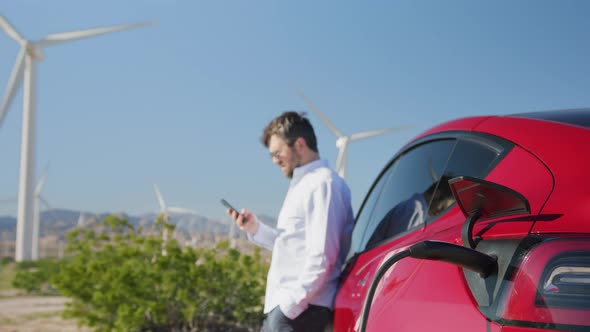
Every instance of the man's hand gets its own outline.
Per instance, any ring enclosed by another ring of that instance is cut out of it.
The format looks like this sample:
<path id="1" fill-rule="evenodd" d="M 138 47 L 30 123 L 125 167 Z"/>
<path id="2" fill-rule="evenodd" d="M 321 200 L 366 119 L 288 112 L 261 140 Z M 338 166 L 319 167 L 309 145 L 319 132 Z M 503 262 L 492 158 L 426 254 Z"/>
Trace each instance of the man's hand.
<path id="1" fill-rule="evenodd" d="M 249 234 L 253 235 L 257 232 L 259 227 L 257 217 L 251 212 L 245 209 L 242 209 L 241 213 L 238 214 L 237 212 L 231 209 L 227 209 L 227 213 L 233 218 L 239 228 L 243 231 Z"/>

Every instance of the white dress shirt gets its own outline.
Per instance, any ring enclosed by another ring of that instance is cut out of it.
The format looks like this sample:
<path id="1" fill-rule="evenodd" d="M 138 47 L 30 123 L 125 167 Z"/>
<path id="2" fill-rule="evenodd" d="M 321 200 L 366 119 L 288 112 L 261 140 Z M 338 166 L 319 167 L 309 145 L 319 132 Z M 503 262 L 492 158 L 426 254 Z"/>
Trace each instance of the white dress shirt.
<path id="1" fill-rule="evenodd" d="M 273 251 L 270 268 L 267 279 L 264 313 L 268 313 L 277 306 L 289 319 L 294 319 L 311 304 L 332 308 L 338 285 L 338 277 L 350 246 L 351 235 L 354 221 L 352 212 L 350 191 L 344 180 L 328 167 L 327 161 L 317 160 L 295 168 L 291 182 L 277 221 L 277 229 L 273 228 L 259 221 L 258 231 L 253 235 L 248 235 L 249 239 L 259 245 Z"/>

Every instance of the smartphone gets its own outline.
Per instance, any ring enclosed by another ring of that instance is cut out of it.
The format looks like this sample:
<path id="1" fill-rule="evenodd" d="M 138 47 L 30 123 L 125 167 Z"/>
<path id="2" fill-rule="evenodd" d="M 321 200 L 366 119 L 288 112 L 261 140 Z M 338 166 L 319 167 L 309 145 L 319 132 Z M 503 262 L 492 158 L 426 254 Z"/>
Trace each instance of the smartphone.
<path id="1" fill-rule="evenodd" d="M 239 215 L 240 214 L 239 210 L 238 210 L 234 207 L 228 202 L 224 199 L 221 199 L 221 203 L 226 207 L 234 211 Z M 246 225 L 244 224 L 247 223 L 248 220 L 243 218 L 242 225 Z"/>
<path id="2" fill-rule="evenodd" d="M 234 211 L 239 214 L 240 213 L 238 209 L 234 208 L 231 204 L 224 199 L 221 199 L 221 203 L 226 207 Z"/>

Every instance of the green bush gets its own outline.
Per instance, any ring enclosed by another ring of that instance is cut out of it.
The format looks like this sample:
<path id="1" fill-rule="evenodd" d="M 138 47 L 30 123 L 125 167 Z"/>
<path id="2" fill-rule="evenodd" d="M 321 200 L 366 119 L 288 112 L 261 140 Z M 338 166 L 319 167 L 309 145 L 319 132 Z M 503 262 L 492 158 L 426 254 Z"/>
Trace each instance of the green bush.
<path id="1" fill-rule="evenodd" d="M 4 266 L 15 261 L 14 260 L 12 257 L 3 257 L 1 258 L 0 259 L 0 267 Z"/>
<path id="2" fill-rule="evenodd" d="M 55 275 L 59 272 L 60 260 L 53 258 L 45 258 L 35 261 L 25 261 L 17 263 L 15 276 L 12 282 L 12 286 L 16 288 L 25 290 L 28 294 L 43 295 L 58 295 L 57 291 L 52 286 L 49 281 Z"/>
<path id="3" fill-rule="evenodd" d="M 163 243 L 161 230 L 167 227 L 169 235 L 174 226 L 166 223 L 160 218 L 150 235 L 141 234 L 143 230 L 136 231 L 125 219 L 113 216 L 106 218 L 92 229 L 77 229 L 67 234 L 68 242 L 65 258 L 58 273 L 52 278 L 52 282 L 61 294 L 73 299 L 64 312 L 65 318 L 77 318 L 81 324 L 93 327 L 98 331 L 240 331 L 258 330 L 262 316 L 262 303 L 267 265 L 262 259 L 258 250 L 252 255 L 243 254 L 229 247 L 227 242 L 221 242 L 213 249 L 181 247 L 173 238 Z"/>

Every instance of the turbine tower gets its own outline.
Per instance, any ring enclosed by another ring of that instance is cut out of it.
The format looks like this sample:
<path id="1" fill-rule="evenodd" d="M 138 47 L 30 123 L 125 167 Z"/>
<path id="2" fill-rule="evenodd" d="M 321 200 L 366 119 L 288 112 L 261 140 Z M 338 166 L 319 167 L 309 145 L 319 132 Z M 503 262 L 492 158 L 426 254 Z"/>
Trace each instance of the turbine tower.
<path id="1" fill-rule="evenodd" d="M 311 101 L 301 90 L 297 89 L 298 94 L 303 98 L 308 106 L 333 133 L 337 136 L 336 145 L 339 151 L 336 162 L 335 167 L 336 172 L 344 179 L 346 178 L 347 154 L 348 144 L 353 141 L 364 139 L 371 137 L 385 134 L 409 128 L 412 126 L 400 126 L 386 129 L 366 131 L 356 133 L 349 135 L 345 135 L 338 129 L 332 123 Z"/>
<path id="2" fill-rule="evenodd" d="M 237 240 L 236 239 L 236 223 L 232 220 L 230 220 L 230 227 L 228 235 L 230 246 L 230 247 L 235 249 Z"/>
<path id="3" fill-rule="evenodd" d="M 21 36 L 11 24 L 4 17 L 0 15 L 0 26 L 8 36 L 20 44 L 20 49 L 10 76 L 0 108 L 0 127 L 21 82 L 23 82 L 23 107 L 21 143 L 20 172 L 17 217 L 17 235 L 15 255 L 15 261 L 31 260 L 32 256 L 32 247 L 34 208 L 34 190 L 36 127 L 36 87 L 35 80 L 36 62 L 43 59 L 43 47 L 51 46 L 108 33 L 115 32 L 152 24 L 155 22 L 147 22 L 125 25 L 121 25 L 61 33 L 51 34 L 38 41 L 30 41 Z"/>
<path id="4" fill-rule="evenodd" d="M 47 207 L 48 205 L 44 199 L 41 194 L 45 183 L 47 174 L 48 167 L 47 165 L 44 171 L 39 179 L 35 188 L 34 195 L 35 199 L 34 204 L 34 211 L 33 224 L 32 235 L 31 256 L 31 260 L 38 260 L 39 256 L 39 239 L 40 231 L 39 233 L 40 225 L 40 208 L 42 201 Z"/>
<path id="5" fill-rule="evenodd" d="M 166 204 L 162 194 L 157 184 L 154 184 L 154 190 L 160 206 L 160 213 L 164 218 L 166 223 L 170 222 L 169 221 L 169 217 L 171 213 L 182 214 L 197 215 L 196 211 L 180 207 L 168 207 Z M 168 237 L 168 230 L 164 226 L 162 236 L 163 244 L 165 245 L 167 241 Z M 164 248 L 161 253 L 165 256 L 167 254 Z"/>
<path id="6" fill-rule="evenodd" d="M 83 211 L 81 211 L 79 215 L 78 221 L 77 222 L 77 226 L 78 228 L 82 228 L 85 224 L 86 218 L 85 220 L 85 215 Z"/>

